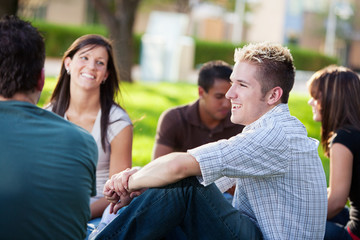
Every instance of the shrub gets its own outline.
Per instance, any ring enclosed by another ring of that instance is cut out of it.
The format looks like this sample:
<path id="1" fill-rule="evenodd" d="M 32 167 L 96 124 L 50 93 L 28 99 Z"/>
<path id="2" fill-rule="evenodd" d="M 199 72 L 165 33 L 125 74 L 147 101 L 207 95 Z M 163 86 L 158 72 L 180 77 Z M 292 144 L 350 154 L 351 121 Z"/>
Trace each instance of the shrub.
<path id="1" fill-rule="evenodd" d="M 99 34 L 108 37 L 108 31 L 103 25 L 87 26 L 68 26 L 36 21 L 32 24 L 37 27 L 43 34 L 45 38 L 46 50 L 47 57 L 62 57 L 65 51 L 75 39 L 85 34 Z M 215 60 L 222 60 L 231 64 L 234 62 L 233 57 L 235 48 L 243 47 L 244 43 L 239 44 L 235 44 L 228 42 L 212 42 L 195 39 L 195 51 L 194 68 L 208 61 Z M 338 60 L 332 57 L 326 56 L 318 52 L 300 48 L 296 46 L 288 46 L 293 56 L 296 69 L 301 70 L 315 71 L 331 64 L 337 64 Z M 140 64 L 141 40 L 142 34 L 134 34 L 134 64 Z"/>
<path id="2" fill-rule="evenodd" d="M 76 39 L 81 36 L 87 34 L 98 34 L 104 36 L 108 36 L 107 30 L 102 26 L 71 26 L 54 24 L 43 22 L 38 21 L 31 23 L 36 26 L 43 35 L 45 40 L 46 50 L 46 55 L 50 57 L 62 57 L 64 53 L 72 43 Z"/>
<path id="3" fill-rule="evenodd" d="M 316 71 L 322 68 L 331 64 L 338 64 L 338 59 L 334 57 L 330 57 L 314 51 L 305 49 L 300 49 L 299 47 L 293 46 L 289 46 L 289 48 L 293 57 L 296 69 L 301 70 Z"/>
<path id="4" fill-rule="evenodd" d="M 244 43 L 238 44 L 234 44 L 227 42 L 209 42 L 200 40 L 196 40 L 195 59 L 194 61 L 196 66 L 208 61 L 216 59 L 225 61 L 231 64 L 234 62 L 234 49 L 244 46 Z M 327 56 L 315 51 L 300 48 L 296 46 L 288 46 L 292 55 L 294 60 L 294 64 L 297 70 L 315 71 L 320 69 L 331 64 L 337 64 L 338 62 L 337 58 Z"/>

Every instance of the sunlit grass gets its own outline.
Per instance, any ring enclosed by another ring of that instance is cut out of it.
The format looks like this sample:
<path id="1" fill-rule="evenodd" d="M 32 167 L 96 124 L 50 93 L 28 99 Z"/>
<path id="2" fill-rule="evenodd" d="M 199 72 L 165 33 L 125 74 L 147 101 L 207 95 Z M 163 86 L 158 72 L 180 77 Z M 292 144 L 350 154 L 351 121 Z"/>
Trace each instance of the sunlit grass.
<path id="1" fill-rule="evenodd" d="M 123 106 L 130 116 L 134 124 L 133 157 L 133 165 L 143 166 L 150 161 L 155 137 L 157 122 L 160 115 L 163 111 L 171 107 L 189 103 L 197 99 L 197 85 L 188 83 L 174 83 L 162 82 L 156 83 L 142 82 L 130 83 L 122 83 L 121 88 L 121 95 L 118 99 L 119 103 Z M 311 108 L 307 103 L 309 98 L 307 93 L 295 92 L 290 94 L 289 106 L 291 114 L 297 117 L 305 126 L 310 137 L 320 139 L 320 123 L 313 121 Z M 56 83 L 56 78 L 47 78 L 42 96 L 38 105 L 42 106 L 48 102 Z M 325 172 L 328 179 L 329 167 L 328 159 L 324 157 L 321 146 L 319 146 L 319 154 L 322 160 Z"/>

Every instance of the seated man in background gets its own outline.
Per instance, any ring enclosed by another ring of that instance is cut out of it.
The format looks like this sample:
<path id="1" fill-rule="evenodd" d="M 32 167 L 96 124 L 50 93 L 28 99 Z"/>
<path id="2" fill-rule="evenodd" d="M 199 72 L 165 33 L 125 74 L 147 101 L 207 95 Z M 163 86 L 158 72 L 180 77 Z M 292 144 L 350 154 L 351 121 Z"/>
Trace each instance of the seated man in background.
<path id="1" fill-rule="evenodd" d="M 169 109 L 162 113 L 159 119 L 156 134 L 156 141 L 154 146 L 152 159 L 155 159 L 166 154 L 173 152 L 185 152 L 189 149 L 191 149 L 207 143 L 217 141 L 221 139 L 227 139 L 241 132 L 244 125 L 233 124 L 230 120 L 231 112 L 230 113 L 231 104 L 229 100 L 224 97 L 231 85 L 230 78 L 232 70 L 231 66 L 222 61 L 212 61 L 204 64 L 200 70 L 198 78 L 198 89 L 199 99 L 193 103 Z"/>
<path id="2" fill-rule="evenodd" d="M 87 223 L 90 218 L 89 200 L 91 195 L 95 195 L 95 175 L 97 156 L 97 146 L 91 135 L 84 130 L 56 115 L 36 106 L 44 84 L 44 72 L 45 48 L 43 39 L 36 28 L 14 16 L 6 16 L 0 20 L 0 123 L 0 213 L 0 225 L 1 239 L 84 239 L 86 235 Z"/>

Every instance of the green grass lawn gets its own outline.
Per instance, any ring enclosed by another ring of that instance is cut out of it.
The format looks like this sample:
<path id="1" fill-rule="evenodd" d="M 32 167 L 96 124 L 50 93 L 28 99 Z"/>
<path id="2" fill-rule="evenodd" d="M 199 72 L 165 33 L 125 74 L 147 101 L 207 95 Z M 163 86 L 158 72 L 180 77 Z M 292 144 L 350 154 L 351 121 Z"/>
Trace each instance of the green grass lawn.
<path id="1" fill-rule="evenodd" d="M 143 166 L 150 161 L 155 135 L 158 118 L 163 111 L 171 107 L 191 102 L 197 99 L 197 85 L 186 83 L 169 83 L 165 82 L 155 83 L 137 82 L 132 84 L 126 83 L 121 83 L 121 97 L 119 97 L 119 103 L 123 106 L 130 116 L 134 124 L 133 157 L 133 165 Z M 306 127 L 310 137 L 320 139 L 320 123 L 312 121 L 312 113 L 311 108 L 307 103 L 309 98 L 306 93 L 294 92 L 290 94 L 289 107 L 292 115 L 296 116 Z M 48 102 L 56 83 L 55 78 L 47 78 L 41 98 L 38 105 L 41 107 Z M 320 145 L 319 152 L 327 178 L 329 173 L 329 164 L 328 159 L 324 157 L 321 146 Z"/>

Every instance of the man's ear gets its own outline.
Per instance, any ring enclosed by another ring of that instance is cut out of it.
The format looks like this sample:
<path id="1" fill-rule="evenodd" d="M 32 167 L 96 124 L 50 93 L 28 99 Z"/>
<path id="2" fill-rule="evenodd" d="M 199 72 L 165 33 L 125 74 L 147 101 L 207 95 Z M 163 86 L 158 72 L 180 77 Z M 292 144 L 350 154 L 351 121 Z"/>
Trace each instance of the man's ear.
<path id="1" fill-rule="evenodd" d="M 273 105 L 277 103 L 281 98 L 283 94 L 283 91 L 281 87 L 278 86 L 270 90 L 268 94 L 267 101 L 269 105 Z"/>
<path id="2" fill-rule="evenodd" d="M 44 86 L 45 78 L 44 67 L 41 71 L 41 73 L 38 80 L 37 84 L 36 89 L 37 90 L 41 92 Z"/>
<path id="3" fill-rule="evenodd" d="M 198 90 L 199 98 L 200 98 L 204 95 L 205 91 L 201 86 L 198 86 Z"/>

